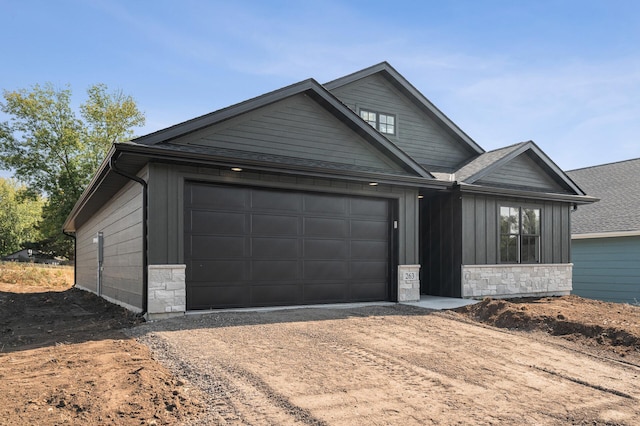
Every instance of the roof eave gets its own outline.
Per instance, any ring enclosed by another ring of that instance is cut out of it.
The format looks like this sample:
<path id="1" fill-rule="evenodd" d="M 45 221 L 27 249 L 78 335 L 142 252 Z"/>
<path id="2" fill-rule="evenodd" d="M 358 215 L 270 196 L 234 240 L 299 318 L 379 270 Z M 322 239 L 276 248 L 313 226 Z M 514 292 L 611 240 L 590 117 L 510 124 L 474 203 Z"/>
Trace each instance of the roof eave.
<path id="1" fill-rule="evenodd" d="M 150 160 L 185 163 L 216 167 L 237 167 L 252 171 L 276 173 L 308 177 L 338 178 L 344 180 L 363 182 L 375 182 L 379 184 L 387 184 L 426 188 L 441 189 L 451 186 L 451 183 L 429 177 L 400 175 L 362 171 L 346 170 L 322 169 L 310 166 L 288 165 L 279 163 L 276 165 L 267 161 L 247 159 L 233 159 L 228 157 L 212 155 L 208 153 L 198 153 L 179 151 L 166 151 L 155 147 L 135 144 L 120 144 L 118 151 L 123 153 L 142 156 Z"/>
<path id="2" fill-rule="evenodd" d="M 596 198 L 584 195 L 577 195 L 541 192 L 492 187 L 463 183 L 456 183 L 461 192 L 503 196 L 541 200 L 569 202 L 577 205 L 590 204 L 600 200 Z"/>
<path id="3" fill-rule="evenodd" d="M 75 228 L 74 221 L 80 211 L 92 194 L 98 189 L 100 184 L 106 177 L 110 169 L 109 164 L 109 160 L 115 153 L 117 149 L 114 143 L 109 150 L 105 158 L 89 183 L 81 195 L 68 215 L 63 225 L 63 232 L 75 232 Z"/>

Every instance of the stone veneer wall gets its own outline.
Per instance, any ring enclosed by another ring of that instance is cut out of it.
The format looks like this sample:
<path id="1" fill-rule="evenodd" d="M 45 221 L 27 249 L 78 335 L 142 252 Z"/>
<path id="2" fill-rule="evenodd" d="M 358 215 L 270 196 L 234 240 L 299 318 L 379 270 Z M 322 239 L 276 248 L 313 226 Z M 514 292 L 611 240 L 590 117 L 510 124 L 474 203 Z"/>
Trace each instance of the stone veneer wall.
<path id="1" fill-rule="evenodd" d="M 466 298 L 479 298 L 487 296 L 500 298 L 506 297 L 543 296 L 568 295 L 572 289 L 572 264 L 544 264 L 472 265 L 462 265 L 462 296 Z"/>
<path id="2" fill-rule="evenodd" d="M 398 265 L 398 302 L 420 301 L 420 281 L 419 277 L 420 265 Z"/>
<path id="3" fill-rule="evenodd" d="M 148 301 L 147 318 L 150 320 L 166 318 L 174 316 L 184 315 L 186 310 L 186 294 L 185 273 L 186 265 L 180 264 L 173 264 L 169 265 L 148 265 Z"/>

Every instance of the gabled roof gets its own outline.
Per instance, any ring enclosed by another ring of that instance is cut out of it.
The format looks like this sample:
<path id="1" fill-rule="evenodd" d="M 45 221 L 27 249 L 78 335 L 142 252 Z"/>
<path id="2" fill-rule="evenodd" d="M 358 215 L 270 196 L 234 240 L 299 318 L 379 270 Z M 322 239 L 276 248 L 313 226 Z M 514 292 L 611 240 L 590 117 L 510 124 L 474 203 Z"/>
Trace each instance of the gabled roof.
<path id="1" fill-rule="evenodd" d="M 640 235 L 640 182 L 640 158 L 611 163 L 568 171 L 567 174 L 591 195 L 600 198 L 599 202 L 592 205 L 582 206 L 572 214 L 572 234 L 605 234 L 597 236 L 605 237 L 607 233 L 628 234 Z"/>
<path id="2" fill-rule="evenodd" d="M 461 183 L 472 184 L 488 176 L 492 173 L 505 165 L 519 156 L 526 153 L 534 160 L 549 177 L 574 195 L 582 196 L 586 195 L 584 191 L 569 178 L 537 145 L 532 141 L 526 141 L 484 153 L 468 163 L 455 172 L 455 180 Z"/>
<path id="3" fill-rule="evenodd" d="M 322 85 L 329 91 L 367 77 L 377 73 L 381 74 L 406 96 L 410 99 L 429 116 L 436 121 L 446 129 L 462 143 L 468 147 L 470 151 L 480 154 L 485 152 L 476 142 L 463 131 L 408 81 L 389 64 L 385 61 L 367 68 L 329 82 Z"/>
<path id="4" fill-rule="evenodd" d="M 135 144 L 161 147 L 161 145 L 199 130 L 219 123 L 298 94 L 304 93 L 312 98 L 363 138 L 380 151 L 400 165 L 414 176 L 433 179 L 432 175 L 421 167 L 416 161 L 365 122 L 361 118 L 342 103 L 325 88 L 312 78 L 214 112 L 187 121 L 133 140 Z"/>

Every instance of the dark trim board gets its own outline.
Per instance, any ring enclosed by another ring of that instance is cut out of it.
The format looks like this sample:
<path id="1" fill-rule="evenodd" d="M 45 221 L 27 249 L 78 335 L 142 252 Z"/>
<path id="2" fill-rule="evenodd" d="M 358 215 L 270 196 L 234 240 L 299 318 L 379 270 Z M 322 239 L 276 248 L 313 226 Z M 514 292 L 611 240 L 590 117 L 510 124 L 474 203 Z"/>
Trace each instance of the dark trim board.
<path id="1" fill-rule="evenodd" d="M 392 300 L 396 253 L 393 232 L 394 202 L 389 199 L 304 191 L 278 190 L 254 187 L 185 181 L 185 213 L 184 226 L 187 302 L 187 310 L 348 302 Z"/>

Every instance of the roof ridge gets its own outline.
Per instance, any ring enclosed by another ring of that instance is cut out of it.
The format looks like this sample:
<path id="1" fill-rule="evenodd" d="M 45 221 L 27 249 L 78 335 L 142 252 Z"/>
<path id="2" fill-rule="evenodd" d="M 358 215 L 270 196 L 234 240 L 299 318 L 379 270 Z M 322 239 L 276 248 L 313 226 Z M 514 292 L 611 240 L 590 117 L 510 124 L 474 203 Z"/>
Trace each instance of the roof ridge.
<path id="1" fill-rule="evenodd" d="M 616 161 L 596 165 L 588 166 L 580 168 L 568 170 L 566 171 L 567 173 L 572 172 L 589 169 L 597 168 L 605 166 L 610 166 L 615 164 L 619 164 L 629 162 L 636 161 L 640 160 L 640 157 L 638 158 L 629 159 Z"/>

